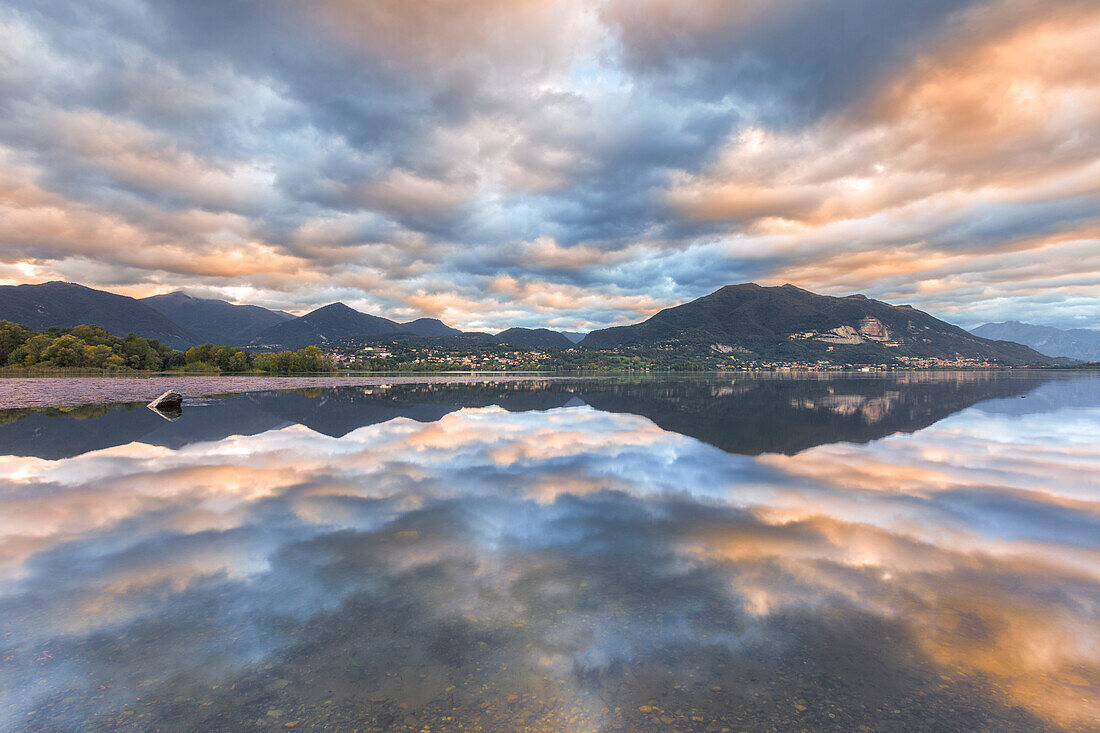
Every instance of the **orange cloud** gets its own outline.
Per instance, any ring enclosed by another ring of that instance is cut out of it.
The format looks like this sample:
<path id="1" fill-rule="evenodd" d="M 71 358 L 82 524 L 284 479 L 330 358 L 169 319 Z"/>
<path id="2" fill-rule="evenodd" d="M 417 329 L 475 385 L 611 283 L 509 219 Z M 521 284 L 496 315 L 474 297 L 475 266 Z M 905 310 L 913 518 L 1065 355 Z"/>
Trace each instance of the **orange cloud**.
<path id="1" fill-rule="evenodd" d="M 984 13 L 975 13 L 962 36 L 936 53 L 921 57 L 871 96 L 865 105 L 828 118 L 805 130 L 779 131 L 757 126 L 738 131 L 708 174 L 679 173 L 671 179 L 666 200 L 685 217 L 700 220 L 749 220 L 773 217 L 817 227 L 842 219 L 864 218 L 908 203 L 960 191 L 974 200 L 995 199 L 1027 200 L 1042 192 L 1054 176 L 1076 181 L 1063 195 L 1096 195 L 1100 189 L 1097 177 L 1074 175 L 1097 165 L 1100 153 L 1100 62 L 1093 50 L 1100 35 L 1100 14 L 1095 7 L 1072 5 L 1049 9 L 1043 4 L 1030 4 L 1007 29 L 1001 24 L 991 36 L 983 27 Z"/>

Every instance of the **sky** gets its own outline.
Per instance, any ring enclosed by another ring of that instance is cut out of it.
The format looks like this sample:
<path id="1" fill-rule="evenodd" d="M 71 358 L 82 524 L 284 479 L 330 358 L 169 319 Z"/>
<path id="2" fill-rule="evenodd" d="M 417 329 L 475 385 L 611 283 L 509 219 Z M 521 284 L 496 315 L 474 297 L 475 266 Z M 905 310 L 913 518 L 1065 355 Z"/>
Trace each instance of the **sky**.
<path id="1" fill-rule="evenodd" d="M 139 297 L 173 290 L 301 312 L 335 301 L 400 321 L 427 315 L 468 330 L 531 326 L 582 330 L 627 323 L 733 283 L 792 284 L 829 295 L 859 294 L 909 304 L 964 327 L 1008 319 L 1066 327 L 1100 327 L 1100 3 L 1095 0 L 1041 0 L 884 2 L 880 0 L 1 0 L 0 5 L 0 284 L 67 280 Z"/>

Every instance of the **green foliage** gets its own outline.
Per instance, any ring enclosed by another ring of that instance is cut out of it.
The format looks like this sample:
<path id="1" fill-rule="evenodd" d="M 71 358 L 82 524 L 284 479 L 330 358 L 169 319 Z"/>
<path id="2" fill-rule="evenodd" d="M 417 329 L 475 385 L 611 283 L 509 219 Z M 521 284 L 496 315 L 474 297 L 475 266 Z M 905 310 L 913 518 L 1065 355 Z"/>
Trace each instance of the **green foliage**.
<path id="1" fill-rule="evenodd" d="M 7 321 L 0 321 L 0 362 L 7 363 L 8 359 L 12 352 L 26 341 L 33 333 L 30 329 L 24 326 Z"/>
<path id="2" fill-rule="evenodd" d="M 275 373 L 326 372 L 335 370 L 335 364 L 321 352 L 318 347 L 311 345 L 297 351 L 284 351 L 275 353 L 261 354 L 254 355 L 255 366 L 261 371 Z"/>
<path id="3" fill-rule="evenodd" d="M 58 370 L 154 371 L 173 370 L 208 372 L 266 372 L 287 373 L 332 371 L 335 365 L 314 345 L 298 351 L 257 355 L 236 347 L 203 344 L 181 352 L 131 333 L 124 338 L 117 337 L 98 326 L 83 325 L 64 329 L 53 327 L 41 332 L 35 332 L 24 326 L 0 320 L 0 363 L 12 368 L 36 370 Z"/>
<path id="4" fill-rule="evenodd" d="M 254 359 L 252 354 L 236 347 L 224 346 L 215 346 L 209 343 L 187 349 L 185 353 L 185 364 L 189 370 L 214 370 L 237 372 L 252 371 L 254 363 Z"/>
<path id="5" fill-rule="evenodd" d="M 176 351 L 155 341 L 129 334 L 126 338 L 115 337 L 99 326 L 82 325 L 66 329 L 52 328 L 36 333 L 23 326 L 4 321 L 0 325 L 0 355 L 8 366 L 41 369 L 150 370 L 162 369 Z"/>

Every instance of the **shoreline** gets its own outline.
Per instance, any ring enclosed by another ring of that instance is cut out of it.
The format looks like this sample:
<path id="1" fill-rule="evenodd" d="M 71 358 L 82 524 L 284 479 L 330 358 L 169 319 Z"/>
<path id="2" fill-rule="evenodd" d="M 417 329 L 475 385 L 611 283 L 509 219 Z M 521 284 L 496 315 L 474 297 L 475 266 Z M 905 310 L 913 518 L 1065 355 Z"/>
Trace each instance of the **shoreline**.
<path id="1" fill-rule="evenodd" d="M 0 410 L 68 408 L 100 404 L 116 404 L 151 401 L 169 389 L 177 390 L 188 400 L 242 393 L 332 387 L 376 387 L 386 385 L 431 384 L 481 384 L 507 382 L 561 381 L 610 378 L 750 378 L 795 379 L 884 378 L 903 375 L 933 377 L 937 375 L 997 373 L 1008 376 L 1039 372 L 1055 375 L 1073 373 L 1077 370 L 1053 369 L 917 369 L 862 372 L 857 370 L 835 371 L 799 370 L 629 373 L 619 372 L 593 373 L 498 372 L 431 374 L 288 375 L 191 375 L 158 373 L 149 375 L 105 376 L 62 376 L 0 377 Z"/>
<path id="2" fill-rule="evenodd" d="M 62 376 L 54 377 L 12 377 L 0 379 L 0 409 L 27 409 L 150 401 L 172 388 L 182 393 L 185 400 L 251 392 L 332 387 L 376 386 L 402 384 L 452 384 L 529 381 L 571 378 L 539 374 L 496 373 L 484 374 L 437 376 L 266 376 L 244 375 L 239 376 L 159 375 L 155 376 L 95 377 Z"/>

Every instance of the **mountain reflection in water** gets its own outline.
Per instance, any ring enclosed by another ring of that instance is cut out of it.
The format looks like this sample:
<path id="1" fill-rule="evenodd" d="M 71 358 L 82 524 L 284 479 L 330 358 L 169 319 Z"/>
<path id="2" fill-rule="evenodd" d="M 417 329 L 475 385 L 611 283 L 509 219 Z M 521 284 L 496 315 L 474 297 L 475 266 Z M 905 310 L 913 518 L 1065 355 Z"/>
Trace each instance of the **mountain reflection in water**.
<path id="1" fill-rule="evenodd" d="M 140 405 L 0 413 L 0 726 L 18 730 L 663 730 L 1086 731 L 1100 725 L 1100 379 L 1087 375 L 967 373 L 881 377 L 549 381 L 524 384 L 403 386 L 247 394 L 185 404 L 182 418 L 170 423 Z"/>

